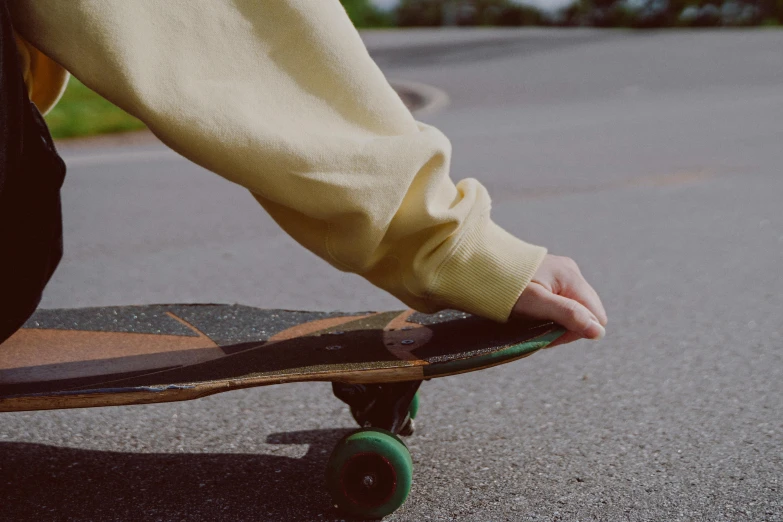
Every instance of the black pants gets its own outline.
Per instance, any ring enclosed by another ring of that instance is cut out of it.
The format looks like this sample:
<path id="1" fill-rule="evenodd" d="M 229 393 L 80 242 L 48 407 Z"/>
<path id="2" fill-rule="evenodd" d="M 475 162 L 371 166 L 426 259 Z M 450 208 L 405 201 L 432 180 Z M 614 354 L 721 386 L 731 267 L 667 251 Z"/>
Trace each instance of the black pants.
<path id="1" fill-rule="evenodd" d="M 0 0 L 0 344 L 22 326 L 38 305 L 44 288 L 54 271 L 62 255 L 62 225 L 60 203 L 60 190 L 65 174 L 65 165 L 57 153 L 45 122 L 36 108 L 29 100 L 23 79 L 6 0 Z"/>

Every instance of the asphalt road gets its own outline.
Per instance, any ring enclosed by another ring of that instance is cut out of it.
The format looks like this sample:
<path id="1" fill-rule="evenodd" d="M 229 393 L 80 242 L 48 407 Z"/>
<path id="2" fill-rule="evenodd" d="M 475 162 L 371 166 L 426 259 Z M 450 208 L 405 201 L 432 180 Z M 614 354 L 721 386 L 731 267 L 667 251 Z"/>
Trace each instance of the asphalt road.
<path id="1" fill-rule="evenodd" d="M 611 318 L 606 339 L 599 343 L 580 342 L 486 371 L 424 383 L 418 434 L 409 439 L 416 476 L 409 502 L 389 520 L 712 520 L 783 520 L 783 204 L 783 30 L 686 32 L 505 31 L 465 33 L 416 32 L 367 34 L 367 42 L 388 77 L 431 84 L 449 93 L 450 105 L 426 117 L 454 141 L 454 178 L 478 177 L 494 196 L 494 218 L 514 233 L 576 259 L 603 299 Z M 330 447 L 353 423 L 325 384 L 295 384 L 228 393 L 188 403 L 72 411 L 3 414 L 0 426 L 0 518 L 7 520 L 330 520 L 334 518 L 321 478 Z M 64 191 L 66 256 L 44 298 L 46 308 L 161 302 L 238 302 L 265 307 L 360 310 L 397 308 L 400 304 L 358 278 L 335 271 L 287 238 L 243 190 L 152 144 L 65 150 L 71 167 Z"/>

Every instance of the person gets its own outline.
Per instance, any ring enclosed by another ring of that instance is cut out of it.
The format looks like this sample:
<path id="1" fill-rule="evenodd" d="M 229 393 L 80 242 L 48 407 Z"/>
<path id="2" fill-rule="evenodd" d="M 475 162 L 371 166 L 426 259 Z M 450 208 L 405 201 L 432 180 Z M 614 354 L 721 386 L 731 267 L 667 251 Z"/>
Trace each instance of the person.
<path id="1" fill-rule="evenodd" d="M 18 232 L 0 238 L 5 248 L 2 297 L 7 331 L 18 327 L 32 311 L 60 253 L 59 202 L 54 195 L 62 181 L 63 169 L 40 117 L 24 96 L 28 95 L 43 113 L 60 95 L 69 71 L 89 87 L 147 124 L 161 141 L 188 159 L 248 189 L 275 221 L 299 243 L 339 269 L 356 273 L 422 313 L 455 308 L 503 323 L 516 315 L 556 321 L 570 330 L 558 344 L 583 338 L 600 339 L 608 319 L 599 297 L 573 261 L 516 238 L 491 220 L 489 193 L 475 178 L 453 182 L 449 176 L 451 145 L 438 129 L 415 120 L 373 61 L 338 0 L 234 0 L 217 2 L 213 0 L 17 0 L 3 4 L 3 119 L 2 154 L 5 184 L 0 201 L 4 228 L 20 227 Z M 15 195 L 8 180 L 29 178 L 34 189 Z M 17 35 L 18 58 L 10 57 L 8 15 Z M 37 133 L 43 138 L 18 141 L 20 127 L 26 136 Z M 12 201 L 34 202 L 21 210 Z M 5 307 L 20 310 L 6 315 Z"/>
<path id="2" fill-rule="evenodd" d="M 20 327 L 36 308 L 45 285 L 58 263 L 62 254 L 62 228 L 59 192 L 65 173 L 65 165 L 57 154 L 43 118 L 28 98 L 31 93 L 41 105 L 49 105 L 57 98 L 67 76 L 58 65 L 42 56 L 30 63 L 30 54 L 24 54 L 24 64 L 16 41 L 5 1 L 0 1 L 0 344 Z M 49 77 L 39 86 L 50 85 L 54 90 L 47 93 L 30 91 L 25 84 L 24 70 L 29 79 L 32 69 L 38 73 L 38 78 Z"/>

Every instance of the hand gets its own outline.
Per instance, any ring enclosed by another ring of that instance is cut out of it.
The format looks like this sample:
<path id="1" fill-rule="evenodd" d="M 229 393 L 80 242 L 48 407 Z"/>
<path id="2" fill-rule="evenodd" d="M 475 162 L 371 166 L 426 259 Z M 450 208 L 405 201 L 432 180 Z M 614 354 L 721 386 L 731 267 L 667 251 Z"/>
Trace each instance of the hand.
<path id="1" fill-rule="evenodd" d="M 604 337 L 607 320 L 606 313 L 598 295 L 583 277 L 576 263 L 570 258 L 551 255 L 547 255 L 532 279 L 519 298 L 512 311 L 512 317 L 518 317 L 551 320 L 565 327 L 569 331 L 549 346 L 555 346 L 568 343 L 583 338 L 598 340 Z"/>

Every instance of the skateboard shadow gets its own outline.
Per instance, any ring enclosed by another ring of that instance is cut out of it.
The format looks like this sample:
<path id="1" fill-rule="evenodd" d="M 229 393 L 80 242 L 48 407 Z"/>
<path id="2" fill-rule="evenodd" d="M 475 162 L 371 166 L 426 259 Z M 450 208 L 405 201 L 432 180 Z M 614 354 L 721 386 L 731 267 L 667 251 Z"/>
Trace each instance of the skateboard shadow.
<path id="1" fill-rule="evenodd" d="M 30 443 L 0 442 L 0 518 L 7 520 L 251 520 L 287 521 L 346 519 L 332 508 L 323 480 L 326 463 L 334 444 L 350 430 L 312 430 L 272 434 L 265 441 L 271 444 L 308 444 L 307 454 L 302 459 L 264 454 L 151 454 L 86 450 Z"/>

